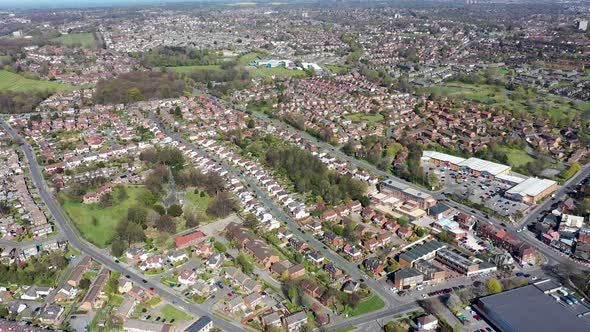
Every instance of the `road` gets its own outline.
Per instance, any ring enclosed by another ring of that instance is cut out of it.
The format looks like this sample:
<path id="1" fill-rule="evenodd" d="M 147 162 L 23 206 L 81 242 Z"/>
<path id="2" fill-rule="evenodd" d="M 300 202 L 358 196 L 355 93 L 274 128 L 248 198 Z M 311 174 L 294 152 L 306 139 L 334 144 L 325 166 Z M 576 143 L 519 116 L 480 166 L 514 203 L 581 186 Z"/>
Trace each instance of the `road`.
<path id="1" fill-rule="evenodd" d="M 211 309 L 203 305 L 189 303 L 180 298 L 165 286 L 159 282 L 146 279 L 140 274 L 130 267 L 126 267 L 118 263 L 110 256 L 94 245 L 82 239 L 78 232 L 67 220 L 58 203 L 48 189 L 45 183 L 39 166 L 37 163 L 32 147 L 23 140 L 21 147 L 25 154 L 33 181 L 38 189 L 41 197 L 45 203 L 71 245 L 78 249 L 83 253 L 88 255 L 111 270 L 120 272 L 124 276 L 129 276 L 129 279 L 139 286 L 150 289 L 153 288 L 153 292 L 168 302 L 186 311 L 199 316 L 209 316 L 213 321 L 216 326 L 226 331 L 235 331 L 244 330 L 242 326 L 238 323 L 224 320 L 212 315 Z M 0 119 L 0 125 L 14 138 L 20 138 L 20 135 L 7 123 L 2 119 Z"/>
<path id="2" fill-rule="evenodd" d="M 338 254 L 331 250 L 313 236 L 301 230 L 297 222 L 272 200 L 266 192 L 259 187 L 255 179 L 247 175 L 242 174 L 240 170 L 226 163 L 220 163 L 223 170 L 237 177 L 241 178 L 250 189 L 254 191 L 261 203 L 265 205 L 275 217 L 283 221 L 291 231 L 293 233 L 307 243 L 311 247 L 321 253 L 325 257 L 333 262 L 342 269 L 355 280 L 365 279 L 365 284 L 376 294 L 380 296 L 386 303 L 386 308 L 397 312 L 402 303 L 391 294 L 388 289 L 379 284 L 376 280 L 369 278 L 357 267 L 357 263 L 348 261 Z M 214 160 L 219 160 L 219 158 L 206 151 L 187 140 L 183 138 L 179 134 L 170 132 L 153 113 L 150 113 L 150 117 L 166 135 L 183 144 L 200 154 Z M 419 307 L 415 304 L 406 304 L 403 308 L 412 308 L 415 310 Z"/>

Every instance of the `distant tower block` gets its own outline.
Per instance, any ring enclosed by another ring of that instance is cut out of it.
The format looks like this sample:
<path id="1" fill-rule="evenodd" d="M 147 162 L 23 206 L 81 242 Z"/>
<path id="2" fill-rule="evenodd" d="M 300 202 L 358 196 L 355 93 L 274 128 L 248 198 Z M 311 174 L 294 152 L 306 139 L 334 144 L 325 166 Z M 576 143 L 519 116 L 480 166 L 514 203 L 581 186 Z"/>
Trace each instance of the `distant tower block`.
<path id="1" fill-rule="evenodd" d="M 588 20 L 580 20 L 578 23 L 578 30 L 583 31 L 587 31 L 588 25 Z"/>
<path id="2" fill-rule="evenodd" d="M 308 13 L 307 12 L 303 12 L 302 15 L 303 18 L 308 18 Z"/>

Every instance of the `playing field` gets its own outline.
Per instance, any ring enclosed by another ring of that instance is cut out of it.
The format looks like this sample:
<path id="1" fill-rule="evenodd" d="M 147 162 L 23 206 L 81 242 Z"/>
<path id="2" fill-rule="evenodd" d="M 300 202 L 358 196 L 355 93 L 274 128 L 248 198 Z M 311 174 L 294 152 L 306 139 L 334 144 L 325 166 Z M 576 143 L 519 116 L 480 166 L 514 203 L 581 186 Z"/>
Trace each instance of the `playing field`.
<path id="1" fill-rule="evenodd" d="M 350 113 L 352 114 L 347 114 L 343 117 L 350 120 L 354 123 L 366 122 L 369 125 L 378 123 L 382 121 L 383 121 L 384 117 L 380 114 L 360 113 Z"/>
<path id="2" fill-rule="evenodd" d="M 136 204 L 139 192 L 147 190 L 143 188 L 133 187 L 126 187 L 126 191 L 129 197 L 122 201 L 117 201 L 117 204 L 107 208 L 102 208 L 97 204 L 86 204 L 65 200 L 63 207 L 70 217 L 84 238 L 100 247 L 106 247 L 112 239 L 115 233 L 115 229 L 118 221 L 125 217 L 130 206 Z M 92 222 L 95 217 L 97 221 L 96 225 Z"/>
<path id="3" fill-rule="evenodd" d="M 297 70 L 287 69 L 283 67 L 276 67 L 274 68 L 258 68 L 252 69 L 248 71 L 251 77 L 258 77 L 260 76 L 269 78 L 276 77 L 304 77 L 307 75 L 305 71 Z"/>
<path id="4" fill-rule="evenodd" d="M 184 66 L 170 67 L 166 67 L 168 70 L 173 72 L 180 73 L 188 73 L 199 70 L 222 70 L 220 65 L 196 65 L 194 66 Z"/>
<path id="5" fill-rule="evenodd" d="M 19 92 L 42 91 L 49 91 L 53 92 L 62 91 L 69 91 L 74 90 L 78 87 L 53 81 L 29 79 L 17 74 L 4 70 L 0 70 L 0 91 L 14 91 Z"/>
<path id="6" fill-rule="evenodd" d="M 385 306 L 385 304 L 382 299 L 378 296 L 377 295 L 373 295 L 368 299 L 364 301 L 359 303 L 355 309 L 353 309 L 350 315 L 352 316 L 356 316 L 364 314 L 381 309 Z"/>
<path id="7" fill-rule="evenodd" d="M 81 46 L 87 48 L 92 48 L 96 47 L 95 37 L 93 33 L 75 33 L 71 34 L 62 35 L 58 37 L 51 39 L 52 41 L 60 43 L 64 45 L 71 46 Z"/>
<path id="8" fill-rule="evenodd" d="M 508 148 L 503 148 L 502 151 L 507 154 L 506 155 L 508 159 L 510 166 L 515 167 L 522 166 L 530 162 L 534 161 L 534 158 L 527 154 L 526 151 L 520 149 Z"/>

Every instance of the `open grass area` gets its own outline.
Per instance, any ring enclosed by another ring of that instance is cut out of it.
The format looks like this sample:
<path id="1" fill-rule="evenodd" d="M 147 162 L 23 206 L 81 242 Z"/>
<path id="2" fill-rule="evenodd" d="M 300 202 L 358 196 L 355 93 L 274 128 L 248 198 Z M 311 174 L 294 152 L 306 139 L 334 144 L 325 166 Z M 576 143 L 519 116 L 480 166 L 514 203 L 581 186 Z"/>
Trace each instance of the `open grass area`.
<path id="1" fill-rule="evenodd" d="M 161 312 L 163 316 L 164 319 L 169 322 L 174 318 L 175 322 L 183 320 L 188 321 L 188 320 L 192 320 L 192 316 L 180 310 L 169 304 L 168 304 L 163 307 L 162 306 Z"/>
<path id="2" fill-rule="evenodd" d="M 133 187 L 126 187 L 128 198 L 122 201 L 117 201 L 116 205 L 106 208 L 102 208 L 97 204 L 87 204 L 70 201 L 64 198 L 64 202 L 63 207 L 70 217 L 84 238 L 100 247 L 106 247 L 112 239 L 115 233 L 115 228 L 119 220 L 127 215 L 127 211 L 131 205 L 136 204 L 139 193 L 148 189 Z M 97 221 L 96 225 L 92 222 L 95 217 Z"/>
<path id="3" fill-rule="evenodd" d="M 53 41 L 64 45 L 71 46 L 81 46 L 87 48 L 92 48 L 96 47 L 96 42 L 93 33 L 73 33 L 71 34 L 61 35 L 61 36 L 51 39 Z"/>
<path id="4" fill-rule="evenodd" d="M 373 295 L 368 299 L 358 304 L 358 305 L 355 309 L 351 311 L 351 316 L 356 316 L 364 314 L 381 309 L 385 306 L 385 304 L 382 299 L 378 296 L 377 295 Z"/>
<path id="5" fill-rule="evenodd" d="M 505 152 L 509 162 L 510 166 L 515 167 L 522 166 L 530 162 L 534 161 L 534 158 L 526 153 L 526 151 L 520 149 L 510 148 L 503 148 L 502 151 Z"/>
<path id="6" fill-rule="evenodd" d="M 261 76 L 269 78 L 276 77 L 304 77 L 307 75 L 305 71 L 301 70 L 297 70 L 287 69 L 283 67 L 276 67 L 274 68 L 256 68 L 249 70 L 250 76 L 255 77 Z"/>
<path id="7" fill-rule="evenodd" d="M 496 108 L 500 108 L 512 111 L 523 111 L 538 114 L 544 114 L 555 120 L 570 119 L 573 115 L 577 114 L 590 112 L 590 103 L 581 101 L 571 102 L 564 98 L 558 96 L 541 94 L 531 92 L 525 97 L 515 98 L 510 96 L 514 93 L 507 90 L 502 86 L 482 84 L 469 84 L 453 81 L 438 85 L 428 88 L 435 94 L 457 98 L 481 103 Z"/>
<path id="8" fill-rule="evenodd" d="M 382 121 L 383 121 L 384 117 L 380 114 L 379 113 L 375 114 L 365 113 L 350 113 L 352 114 L 347 114 L 343 117 L 350 120 L 354 123 L 366 122 L 369 125 L 378 123 Z"/>
<path id="9" fill-rule="evenodd" d="M 62 91 L 71 91 L 78 88 L 74 86 L 53 81 L 29 79 L 21 75 L 4 70 L 0 70 L 0 91 L 30 92 L 31 91 L 49 91 L 53 92 Z"/>
<path id="10" fill-rule="evenodd" d="M 194 189 L 194 188 L 187 189 L 183 209 L 186 212 L 190 212 L 194 214 L 201 214 L 206 215 L 206 211 L 207 207 L 212 200 L 213 199 L 206 194 L 202 198 L 200 194 L 195 194 Z"/>
<path id="11" fill-rule="evenodd" d="M 266 53 L 262 52 L 248 52 L 238 57 L 238 64 L 243 65 L 247 65 L 251 62 L 258 59 L 262 59 L 266 57 L 267 55 Z"/>
<path id="12" fill-rule="evenodd" d="M 325 65 L 321 66 L 326 68 L 332 72 L 337 74 L 347 72 L 349 69 L 350 68 L 346 66 L 334 65 Z"/>
<path id="13" fill-rule="evenodd" d="M 188 73 L 199 70 L 221 70 L 221 66 L 219 65 L 197 65 L 195 66 L 186 66 L 170 67 L 166 67 L 168 70 L 177 73 Z"/>

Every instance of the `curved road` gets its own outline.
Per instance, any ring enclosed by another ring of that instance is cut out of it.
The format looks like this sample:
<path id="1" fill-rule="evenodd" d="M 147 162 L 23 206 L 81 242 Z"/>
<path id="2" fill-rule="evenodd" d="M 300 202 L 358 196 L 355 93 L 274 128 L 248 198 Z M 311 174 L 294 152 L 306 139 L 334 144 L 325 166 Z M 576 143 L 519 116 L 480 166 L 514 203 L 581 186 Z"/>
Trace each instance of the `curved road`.
<path id="1" fill-rule="evenodd" d="M 92 244 L 82 239 L 77 230 L 69 224 L 60 207 L 48 189 L 45 183 L 31 146 L 25 142 L 21 146 L 26 156 L 33 180 L 38 189 L 41 196 L 60 227 L 62 232 L 68 239 L 71 245 L 75 247 L 82 252 L 90 256 L 111 270 L 119 272 L 140 286 L 148 288 L 153 288 L 155 293 L 167 301 L 188 312 L 201 316 L 209 316 L 213 321 L 216 326 L 226 331 L 235 331 L 246 330 L 238 323 L 224 320 L 212 315 L 211 309 L 202 305 L 189 303 L 180 298 L 160 283 L 145 279 L 143 275 L 137 273 L 134 269 L 126 267 L 114 261 L 114 259 Z M 20 138 L 19 134 L 2 119 L 0 119 L 0 125 L 14 138 Z"/>

